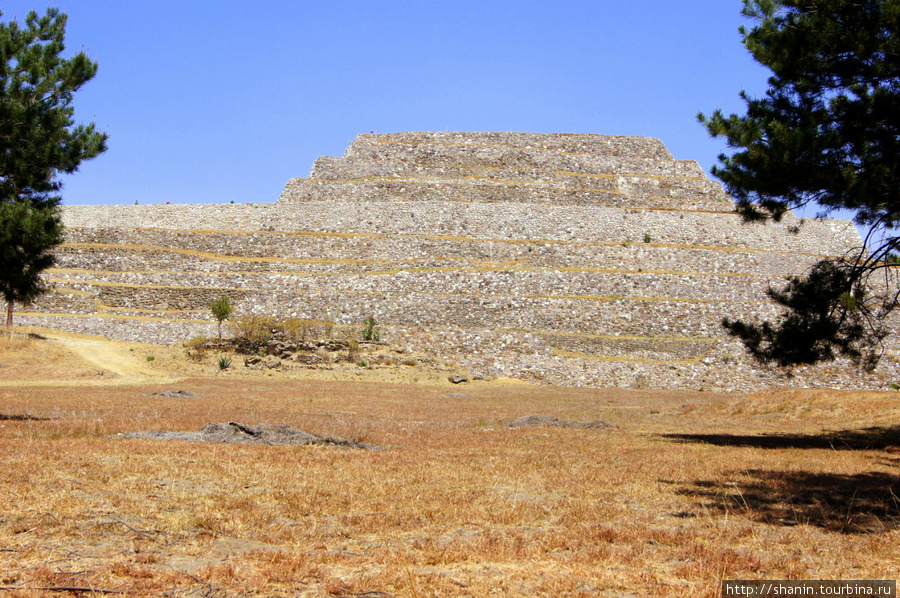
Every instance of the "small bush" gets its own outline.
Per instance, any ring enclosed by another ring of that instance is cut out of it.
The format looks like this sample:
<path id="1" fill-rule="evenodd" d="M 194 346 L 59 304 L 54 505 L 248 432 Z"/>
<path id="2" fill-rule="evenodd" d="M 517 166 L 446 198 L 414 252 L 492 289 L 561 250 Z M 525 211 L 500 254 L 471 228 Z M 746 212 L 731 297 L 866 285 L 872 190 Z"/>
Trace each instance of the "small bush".
<path id="1" fill-rule="evenodd" d="M 188 359 L 192 362 L 197 363 L 201 363 L 203 360 L 205 351 L 201 348 L 202 349 L 185 349 L 184 353 Z"/>
<path id="2" fill-rule="evenodd" d="M 373 316 L 369 316 L 363 321 L 362 340 L 367 341 L 380 341 L 380 333 L 376 330 L 377 322 Z"/>
<path id="3" fill-rule="evenodd" d="M 276 322 L 271 318 L 263 316 L 250 315 L 236 319 L 230 326 L 233 335 L 237 338 L 242 338 L 247 340 L 251 345 L 256 346 L 262 345 L 272 338 L 273 332 Z"/>
<path id="4" fill-rule="evenodd" d="M 231 359 L 227 356 L 220 356 L 217 361 L 217 364 L 220 370 L 224 370 L 228 369 L 231 365 Z"/>
<path id="5" fill-rule="evenodd" d="M 321 321 L 320 321 L 322 337 L 328 339 L 332 338 L 333 331 L 335 326 L 335 317 L 329 310 L 325 310 L 321 316 Z"/>
<path id="6" fill-rule="evenodd" d="M 319 338 L 319 324 L 318 320 L 310 319 L 290 318 L 282 322 L 276 324 L 275 327 L 285 334 L 290 339 L 295 341 Z"/>
<path id="7" fill-rule="evenodd" d="M 644 243 L 648 243 L 652 242 L 652 238 L 649 234 L 645 234 L 643 240 Z"/>
<path id="8" fill-rule="evenodd" d="M 151 355 L 147 355 L 149 356 L 146 356 L 146 361 L 151 362 L 155 360 L 155 357 Z"/>
<path id="9" fill-rule="evenodd" d="M 273 321 L 272 328 L 274 334 L 279 332 L 287 339 L 298 339 L 302 338 L 305 327 L 304 320 L 297 318 L 290 318 L 280 321 Z"/>
<path id="10" fill-rule="evenodd" d="M 186 341 L 185 346 L 190 349 L 200 350 L 204 348 L 204 345 L 207 341 L 206 337 L 198 336 Z"/>

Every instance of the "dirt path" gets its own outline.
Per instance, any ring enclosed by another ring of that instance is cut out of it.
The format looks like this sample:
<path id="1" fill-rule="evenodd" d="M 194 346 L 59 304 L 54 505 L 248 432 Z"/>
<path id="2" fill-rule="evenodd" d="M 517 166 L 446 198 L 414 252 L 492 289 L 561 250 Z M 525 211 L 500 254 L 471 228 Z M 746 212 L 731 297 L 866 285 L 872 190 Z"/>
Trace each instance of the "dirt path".
<path id="1" fill-rule="evenodd" d="M 152 369 L 139 361 L 140 357 L 133 354 L 126 345 L 112 341 L 65 338 L 54 338 L 70 350 L 85 360 L 104 370 L 110 371 L 118 376 L 113 381 L 117 383 L 126 384 L 149 382 L 174 382 L 180 379 L 167 373 Z"/>
<path id="2" fill-rule="evenodd" d="M 114 385 L 153 383 L 169 383 L 179 381 L 181 377 L 149 364 L 146 355 L 139 345 L 42 329 L 36 331 L 47 340 L 35 345 L 4 356 L 6 375 L 0 377 L 0 386 Z"/>

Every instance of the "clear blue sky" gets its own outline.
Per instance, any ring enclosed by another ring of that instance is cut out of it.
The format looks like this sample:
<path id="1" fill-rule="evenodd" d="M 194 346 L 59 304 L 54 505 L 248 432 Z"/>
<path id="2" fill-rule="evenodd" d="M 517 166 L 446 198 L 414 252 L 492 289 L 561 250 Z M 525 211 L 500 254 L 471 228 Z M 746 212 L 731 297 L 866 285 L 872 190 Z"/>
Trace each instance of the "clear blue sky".
<path id="1" fill-rule="evenodd" d="M 22 19 L 32 8 L 42 13 L 51 5 L 68 14 L 67 43 L 71 52 L 83 47 L 99 64 L 98 76 L 75 96 L 77 121 L 94 121 L 110 134 L 108 151 L 65 180 L 64 204 L 274 202 L 289 177 L 305 177 L 319 155 L 341 155 L 357 133 L 412 131 L 508 131 L 642 135 L 661 138 L 677 159 L 695 159 L 708 171 L 725 145 L 710 138 L 694 116 L 700 111 L 744 112 L 741 89 L 760 96 L 768 73 L 753 61 L 739 41 L 741 0 L 614 0 L 386 0 L 246 1 L 0 0 L 4 20 Z"/>

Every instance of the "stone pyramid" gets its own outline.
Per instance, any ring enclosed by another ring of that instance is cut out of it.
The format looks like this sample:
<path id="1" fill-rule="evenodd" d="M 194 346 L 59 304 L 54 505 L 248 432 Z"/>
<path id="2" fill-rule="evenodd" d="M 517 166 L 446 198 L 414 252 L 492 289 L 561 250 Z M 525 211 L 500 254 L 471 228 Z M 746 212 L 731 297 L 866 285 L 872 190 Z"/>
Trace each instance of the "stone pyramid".
<path id="1" fill-rule="evenodd" d="M 456 362 L 476 375 L 571 385 L 700 389 L 753 389 L 775 386 L 885 387 L 897 379 L 893 358 L 868 375 L 843 362 L 795 370 L 791 375 L 758 367 L 720 326 L 723 316 L 774 318 L 779 314 L 764 292 L 826 257 L 838 256 L 862 241 L 850 221 L 786 218 L 780 223 L 745 225 L 733 211 L 732 199 L 693 162 L 675 160 L 659 139 L 588 134 L 457 133 L 360 134 L 343 156 L 318 158 L 307 179 L 290 179 L 276 204 L 85 206 L 64 208 L 68 242 L 58 250 L 59 266 L 47 274 L 57 289 L 20 315 L 20 322 L 130 340 L 172 342 L 214 333 L 215 326 L 207 306 L 212 299 L 227 293 L 240 312 L 284 317 L 333 318 L 339 326 L 353 327 L 372 314 L 390 342 Z"/>

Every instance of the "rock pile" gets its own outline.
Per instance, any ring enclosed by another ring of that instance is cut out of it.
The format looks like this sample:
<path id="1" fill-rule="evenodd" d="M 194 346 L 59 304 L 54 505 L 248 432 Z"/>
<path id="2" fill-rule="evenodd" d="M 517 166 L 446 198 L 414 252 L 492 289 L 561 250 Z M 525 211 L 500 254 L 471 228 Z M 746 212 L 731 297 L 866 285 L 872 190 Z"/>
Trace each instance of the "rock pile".
<path id="1" fill-rule="evenodd" d="M 124 438 L 132 438 L 162 440 L 175 440 L 216 443 L 280 445 L 325 445 L 345 448 L 378 449 L 378 446 L 341 438 L 322 436 L 298 430 L 287 424 L 259 424 L 255 426 L 234 422 L 207 423 L 196 432 L 152 431 L 127 433 Z"/>

